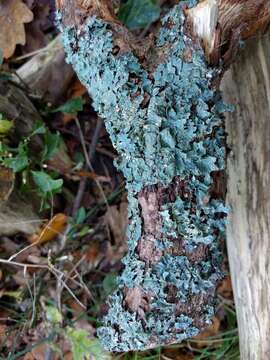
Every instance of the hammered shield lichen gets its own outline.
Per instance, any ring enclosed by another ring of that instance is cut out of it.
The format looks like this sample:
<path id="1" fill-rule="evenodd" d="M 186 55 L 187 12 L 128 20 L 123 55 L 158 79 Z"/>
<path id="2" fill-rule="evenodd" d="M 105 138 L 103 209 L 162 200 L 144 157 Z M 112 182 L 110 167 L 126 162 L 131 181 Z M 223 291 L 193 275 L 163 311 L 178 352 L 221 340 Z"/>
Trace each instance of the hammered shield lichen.
<path id="1" fill-rule="evenodd" d="M 118 289 L 109 299 L 109 310 L 98 333 L 105 347 L 112 351 L 128 351 L 181 340 L 195 335 L 199 332 L 191 313 L 187 314 L 176 311 L 176 307 L 189 301 L 191 297 L 214 292 L 217 282 L 222 276 L 220 269 L 221 256 L 218 248 L 220 239 L 224 231 L 226 209 L 221 200 L 210 199 L 209 194 L 212 183 L 212 172 L 224 169 L 225 157 L 225 138 L 222 114 L 226 109 L 221 100 L 219 92 L 214 89 L 213 80 L 218 74 L 216 70 L 209 68 L 199 46 L 193 47 L 191 39 L 184 34 L 184 16 L 181 3 L 172 9 L 163 20 L 163 25 L 155 41 L 156 49 L 168 52 L 165 61 L 157 65 L 151 76 L 132 52 L 114 55 L 113 34 L 108 23 L 93 16 L 88 19 L 80 36 L 77 36 L 75 27 L 65 28 L 62 36 L 68 60 L 73 66 L 82 82 L 87 88 L 93 100 L 93 107 L 104 120 L 113 144 L 119 155 L 116 166 L 125 176 L 129 202 L 128 253 L 123 260 L 124 269 L 118 280 Z M 137 245 L 143 234 L 143 226 L 138 193 L 148 186 L 159 184 L 165 187 L 172 183 L 176 177 L 186 182 L 187 197 L 179 196 L 172 202 L 164 203 L 159 213 L 163 225 L 155 244 L 162 254 L 158 260 L 150 266 L 138 257 Z M 124 290 L 138 288 L 143 295 L 147 294 L 148 307 L 138 312 L 126 308 L 124 300 Z M 187 256 L 174 254 L 170 249 L 180 237 L 187 254 L 202 244 L 207 247 L 208 257 L 202 261 L 190 261 Z M 215 302 L 212 295 L 210 303 L 202 308 L 201 316 L 205 324 L 209 324 L 213 315 Z M 168 301 L 168 285 L 174 288 L 177 303 Z M 186 48 L 192 48 L 192 52 L 187 60 Z M 194 5 L 195 1 L 188 1 L 186 5 Z M 145 104 L 146 97 L 150 100 Z"/>

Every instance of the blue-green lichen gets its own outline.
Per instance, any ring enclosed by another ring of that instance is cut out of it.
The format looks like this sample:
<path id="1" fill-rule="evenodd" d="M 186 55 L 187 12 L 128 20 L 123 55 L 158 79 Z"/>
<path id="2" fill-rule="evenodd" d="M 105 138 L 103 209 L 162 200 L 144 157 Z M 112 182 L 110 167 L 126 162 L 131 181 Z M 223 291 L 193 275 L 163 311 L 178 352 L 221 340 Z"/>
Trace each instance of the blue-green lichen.
<path id="1" fill-rule="evenodd" d="M 89 18 L 80 36 L 73 27 L 63 29 L 63 41 L 67 54 L 67 60 L 72 64 L 80 79 L 92 96 L 94 108 L 104 120 L 113 144 L 119 155 L 117 166 L 125 176 L 129 202 L 128 255 L 123 259 L 124 269 L 119 279 L 119 289 L 109 298 L 109 310 L 98 333 L 105 347 L 112 351 L 124 351 L 145 349 L 160 344 L 175 342 L 196 335 L 200 329 L 196 315 L 204 325 L 209 324 L 214 312 L 214 292 L 217 282 L 221 278 L 219 242 L 224 233 L 224 215 L 227 211 L 221 200 L 211 200 L 209 194 L 213 182 L 212 173 L 224 169 L 225 159 L 225 138 L 222 114 L 225 110 L 219 93 L 212 84 L 218 71 L 207 66 L 202 49 L 192 46 L 192 40 L 184 34 L 183 28 L 185 19 L 182 9 L 183 2 L 171 10 L 165 18 L 155 44 L 157 51 L 167 51 L 166 59 L 151 73 L 141 65 L 137 57 L 131 52 L 114 55 L 113 32 L 109 24 L 95 17 Z M 185 193 L 163 204 L 158 212 L 162 225 L 153 245 L 160 251 L 157 260 L 150 265 L 138 256 L 138 243 L 145 234 L 138 194 L 148 186 L 157 185 L 167 188 L 176 177 L 185 183 Z M 190 259 L 189 255 L 201 246 L 207 247 L 207 257 L 202 259 Z M 127 294 L 129 290 L 136 292 L 136 305 L 131 306 Z M 183 254 L 173 253 L 177 241 L 182 243 Z M 193 5 L 197 1 L 188 1 L 186 5 Z M 145 106 L 145 98 L 150 99 Z M 191 302 L 197 310 L 192 309 Z"/>

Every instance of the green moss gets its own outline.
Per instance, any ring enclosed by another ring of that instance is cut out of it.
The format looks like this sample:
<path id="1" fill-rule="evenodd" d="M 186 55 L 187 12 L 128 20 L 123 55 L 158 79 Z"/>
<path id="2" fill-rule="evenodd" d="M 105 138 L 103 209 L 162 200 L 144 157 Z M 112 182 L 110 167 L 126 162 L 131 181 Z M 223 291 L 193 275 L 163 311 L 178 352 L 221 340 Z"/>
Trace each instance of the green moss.
<path id="1" fill-rule="evenodd" d="M 177 315 L 176 304 L 168 302 L 167 285 L 175 286 L 177 302 L 184 303 L 192 296 L 213 293 L 217 282 L 222 276 L 220 269 L 220 254 L 218 250 L 219 239 L 224 234 L 224 214 L 227 210 L 219 200 L 206 202 L 212 182 L 211 172 L 225 168 L 225 139 L 222 114 L 226 109 L 218 91 L 213 90 L 212 81 L 217 74 L 217 70 L 207 67 L 202 49 L 193 50 L 192 57 L 189 61 L 185 60 L 185 49 L 192 46 L 192 40 L 183 34 L 184 17 L 181 5 L 177 5 L 165 18 L 156 45 L 161 51 L 163 47 L 170 48 L 167 60 L 158 66 L 151 77 L 131 52 L 118 56 L 113 56 L 113 39 L 109 24 L 94 17 L 88 20 L 83 33 L 78 37 L 74 28 L 63 29 L 63 41 L 67 54 L 67 59 L 74 67 L 81 81 L 87 88 L 92 97 L 94 108 L 104 120 L 113 144 L 119 155 L 116 165 L 125 176 L 129 202 L 128 254 L 123 260 L 125 267 L 119 279 L 118 291 L 111 296 L 109 312 L 104 319 L 104 326 L 99 329 L 98 333 L 105 347 L 112 351 L 125 351 L 150 347 L 154 344 L 179 341 L 197 334 L 200 330 L 194 326 L 192 314 L 188 316 L 184 314 Z M 191 263 L 186 256 L 163 255 L 155 265 L 150 267 L 138 258 L 136 249 L 143 230 L 139 203 L 137 197 L 138 192 L 147 186 L 158 184 L 168 186 L 176 176 L 187 182 L 186 190 L 191 196 L 177 198 L 175 202 L 164 204 L 160 212 L 163 224 L 160 238 L 156 239 L 156 246 L 162 249 L 173 247 L 173 239 L 181 239 L 187 252 L 193 252 L 201 243 L 208 247 L 209 256 L 207 260 Z M 150 294 L 150 308 L 141 316 L 125 308 L 123 292 L 138 286 L 143 293 Z M 214 312 L 214 300 L 202 309 L 201 317 L 208 324 Z M 150 96 L 148 105 L 144 107 L 144 98 Z M 189 1 L 187 5 L 194 5 L 194 1 Z"/>

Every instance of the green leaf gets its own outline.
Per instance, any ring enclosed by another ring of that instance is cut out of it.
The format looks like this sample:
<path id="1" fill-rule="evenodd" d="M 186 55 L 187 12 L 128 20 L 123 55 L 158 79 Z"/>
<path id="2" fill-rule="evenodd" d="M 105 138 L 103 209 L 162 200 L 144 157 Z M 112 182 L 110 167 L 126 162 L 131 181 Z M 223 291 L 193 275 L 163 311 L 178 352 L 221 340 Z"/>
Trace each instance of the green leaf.
<path id="1" fill-rule="evenodd" d="M 87 214 L 86 215 L 86 211 L 84 207 L 81 207 L 77 212 L 75 218 L 75 223 L 78 224 L 82 224 L 86 218 Z"/>
<path id="2" fill-rule="evenodd" d="M 28 166 L 29 162 L 28 154 L 27 149 L 28 151 L 26 144 L 21 142 L 18 147 L 17 151 L 18 151 L 17 155 L 11 158 L 7 158 L 3 161 L 4 165 L 12 169 L 15 173 L 23 170 Z"/>
<path id="3" fill-rule="evenodd" d="M 47 130 L 45 124 L 39 121 L 34 124 L 33 130 L 31 134 L 31 136 L 39 134 L 45 134 Z"/>
<path id="4" fill-rule="evenodd" d="M 107 296 L 113 292 L 113 290 L 115 290 L 117 286 L 117 275 L 115 274 L 107 274 L 103 281 L 103 288 Z"/>
<path id="5" fill-rule="evenodd" d="M 71 345 L 72 350 L 73 358 L 77 360 L 83 360 L 87 359 L 96 360 L 108 360 L 112 357 L 102 348 L 100 343 L 98 339 L 88 339 L 88 332 L 82 329 L 78 329 L 68 328 L 67 331 L 67 337 Z"/>
<path id="6" fill-rule="evenodd" d="M 60 143 L 60 135 L 58 134 L 54 134 L 47 132 L 49 133 L 46 133 L 44 144 L 44 149 L 42 155 L 42 161 L 45 161 L 51 158 L 55 153 L 59 147 Z"/>
<path id="7" fill-rule="evenodd" d="M 37 185 L 41 192 L 45 194 L 58 192 L 61 188 L 63 184 L 63 180 L 61 179 L 54 180 L 50 175 L 42 171 L 31 171 L 35 184 Z"/>
<path id="8" fill-rule="evenodd" d="M 49 305 L 47 306 L 46 307 L 46 316 L 48 321 L 52 323 L 61 323 L 62 321 L 62 315 L 56 307 Z"/>
<path id="9" fill-rule="evenodd" d="M 76 97 L 66 102 L 66 103 L 52 111 L 53 112 L 60 112 L 70 114 L 75 114 L 78 112 L 83 110 L 84 100 L 81 98 L 83 97 Z"/>
<path id="10" fill-rule="evenodd" d="M 128 27 L 132 30 L 136 29 L 145 28 L 145 27 L 158 19 L 160 15 L 160 7 L 156 0 L 129 0 L 122 5 L 121 5 L 118 16 L 121 21 Z"/>
<path id="11" fill-rule="evenodd" d="M 0 134 L 7 134 L 11 129 L 14 125 L 13 121 L 2 119 L 0 119 Z"/>

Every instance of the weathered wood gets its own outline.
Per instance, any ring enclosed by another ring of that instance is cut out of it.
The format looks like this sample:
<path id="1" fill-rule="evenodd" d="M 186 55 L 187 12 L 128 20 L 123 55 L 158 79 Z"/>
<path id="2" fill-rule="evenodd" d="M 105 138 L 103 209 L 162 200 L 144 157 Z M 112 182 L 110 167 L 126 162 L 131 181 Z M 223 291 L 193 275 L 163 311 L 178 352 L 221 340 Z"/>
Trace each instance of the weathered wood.
<path id="1" fill-rule="evenodd" d="M 65 54 L 58 36 L 43 49 L 20 67 L 17 71 L 17 73 L 22 80 L 27 84 L 33 94 L 54 105 L 63 96 L 74 77 L 74 73 L 71 66 L 65 62 Z M 61 87 L 57 85 L 61 83 Z"/>
<path id="2" fill-rule="evenodd" d="M 270 359 L 270 308 L 269 304 L 270 294 L 270 184 L 270 35 L 259 39 L 252 39 L 240 56 L 238 60 L 226 74 L 222 84 L 225 100 L 236 105 L 236 112 L 227 115 L 228 144 L 231 149 L 229 154 L 227 171 L 228 175 L 228 205 L 232 208 L 227 229 L 227 243 L 238 321 L 240 339 L 241 359 L 246 360 L 265 360 Z"/>

